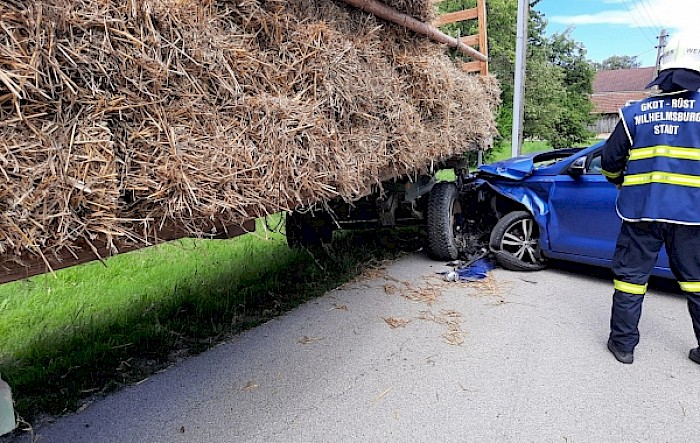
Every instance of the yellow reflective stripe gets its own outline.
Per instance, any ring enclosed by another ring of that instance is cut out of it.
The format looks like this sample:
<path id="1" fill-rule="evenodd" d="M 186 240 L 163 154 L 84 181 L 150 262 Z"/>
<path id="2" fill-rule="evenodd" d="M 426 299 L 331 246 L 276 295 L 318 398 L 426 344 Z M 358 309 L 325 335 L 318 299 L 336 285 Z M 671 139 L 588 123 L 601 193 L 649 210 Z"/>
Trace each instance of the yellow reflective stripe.
<path id="1" fill-rule="evenodd" d="M 630 175 L 626 176 L 624 180 L 623 186 L 631 186 L 655 183 L 677 185 L 691 187 L 700 187 L 700 177 L 692 175 L 675 174 L 666 172 L 655 171 L 650 173 Z"/>
<path id="2" fill-rule="evenodd" d="M 700 161 L 700 149 L 694 148 L 673 147 L 664 145 L 657 146 L 632 149 L 629 158 L 630 161 L 647 159 L 657 157 L 665 157 L 677 159 L 694 160 Z"/>
<path id="3" fill-rule="evenodd" d="M 614 289 L 630 294 L 637 295 L 645 295 L 647 288 L 647 284 L 641 285 L 623 282 L 618 280 L 614 280 Z"/>
<path id="4" fill-rule="evenodd" d="M 619 178 L 622 174 L 622 171 L 616 172 L 610 172 L 605 170 L 601 170 L 602 173 L 605 177 L 615 179 L 615 178 Z"/>
<path id="5" fill-rule="evenodd" d="M 683 291 L 688 292 L 700 292 L 700 282 L 679 282 L 680 287 Z"/>

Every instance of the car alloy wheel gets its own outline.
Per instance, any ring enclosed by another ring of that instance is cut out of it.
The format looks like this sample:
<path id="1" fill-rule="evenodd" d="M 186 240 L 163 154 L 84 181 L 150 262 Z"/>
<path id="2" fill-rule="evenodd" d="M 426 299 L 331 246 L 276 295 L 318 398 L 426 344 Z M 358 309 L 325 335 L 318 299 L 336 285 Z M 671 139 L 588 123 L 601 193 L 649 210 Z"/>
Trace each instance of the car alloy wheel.
<path id="1" fill-rule="evenodd" d="M 541 253 L 539 245 L 539 228 L 531 214 L 525 211 L 514 211 L 501 218 L 495 226 L 491 234 L 490 247 L 499 263 L 506 269 L 520 271 L 526 271 L 539 270 L 545 268 L 545 260 Z"/>

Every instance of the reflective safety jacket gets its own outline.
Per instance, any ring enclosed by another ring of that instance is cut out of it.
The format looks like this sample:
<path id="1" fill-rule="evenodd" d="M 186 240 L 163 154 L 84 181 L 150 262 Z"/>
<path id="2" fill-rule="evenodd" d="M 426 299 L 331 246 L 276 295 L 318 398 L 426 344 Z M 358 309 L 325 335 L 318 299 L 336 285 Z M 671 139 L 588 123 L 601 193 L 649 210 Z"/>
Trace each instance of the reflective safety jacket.
<path id="1" fill-rule="evenodd" d="M 679 91 L 650 97 L 621 109 L 622 124 L 628 139 L 622 144 L 609 140 L 603 150 L 603 173 L 610 181 L 623 184 L 617 200 L 617 211 L 622 219 L 628 221 L 659 221 L 700 226 L 700 93 L 692 91 Z"/>

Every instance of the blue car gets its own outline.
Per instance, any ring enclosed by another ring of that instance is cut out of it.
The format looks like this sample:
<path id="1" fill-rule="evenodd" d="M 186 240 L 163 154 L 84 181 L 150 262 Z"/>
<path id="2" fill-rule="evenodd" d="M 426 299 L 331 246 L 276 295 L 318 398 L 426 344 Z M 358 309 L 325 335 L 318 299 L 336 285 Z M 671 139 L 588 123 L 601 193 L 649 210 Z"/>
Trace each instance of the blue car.
<path id="1" fill-rule="evenodd" d="M 615 204 L 618 191 L 601 173 L 601 155 L 603 141 L 590 147 L 565 149 L 526 155 L 483 166 L 475 173 L 456 184 L 440 183 L 431 192 L 431 207 L 448 207 L 451 214 L 449 221 L 430 232 L 431 222 L 428 227 L 431 253 L 436 257 L 449 259 L 473 255 L 488 241 L 488 247 L 502 266 L 508 269 L 524 271 L 543 269 L 548 259 L 564 260 L 610 268 L 621 223 Z M 652 273 L 659 277 L 673 278 L 664 248 Z M 442 229 L 451 222 L 453 229 Z"/>

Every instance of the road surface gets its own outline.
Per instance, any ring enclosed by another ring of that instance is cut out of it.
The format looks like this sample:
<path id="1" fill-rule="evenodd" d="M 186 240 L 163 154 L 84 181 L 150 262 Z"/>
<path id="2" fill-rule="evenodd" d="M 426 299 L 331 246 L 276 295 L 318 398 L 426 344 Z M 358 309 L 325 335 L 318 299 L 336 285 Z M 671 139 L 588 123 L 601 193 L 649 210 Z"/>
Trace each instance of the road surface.
<path id="1" fill-rule="evenodd" d="M 399 260 L 384 270 L 377 270 L 207 352 L 183 362 L 138 384 L 89 405 L 81 412 L 35 428 L 35 442 L 85 443 L 228 442 L 471 442 L 688 442 L 700 439 L 700 366 L 688 360 L 687 353 L 695 344 L 683 296 L 652 288 L 645 303 L 641 327 L 642 338 L 633 365 L 620 365 L 606 349 L 611 290 L 610 280 L 570 270 L 555 269 L 525 274 L 495 269 L 486 281 L 471 284 L 442 282 L 433 275 L 446 267 L 417 253 Z M 28 433 L 18 441 L 32 441 Z"/>

